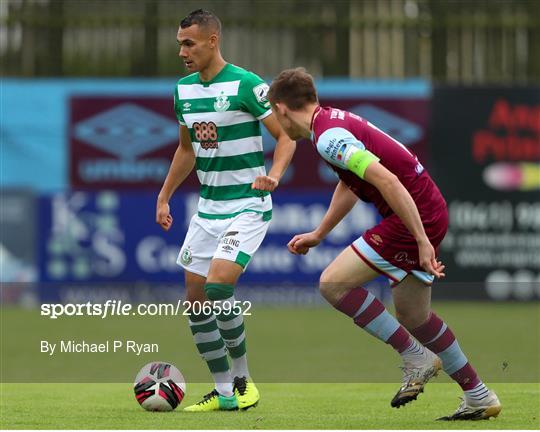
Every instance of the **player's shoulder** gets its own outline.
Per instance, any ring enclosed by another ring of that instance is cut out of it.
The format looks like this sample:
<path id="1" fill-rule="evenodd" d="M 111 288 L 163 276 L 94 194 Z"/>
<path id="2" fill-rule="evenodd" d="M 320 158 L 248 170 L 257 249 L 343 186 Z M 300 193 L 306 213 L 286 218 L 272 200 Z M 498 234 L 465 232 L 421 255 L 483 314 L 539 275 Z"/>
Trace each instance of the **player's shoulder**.
<path id="1" fill-rule="evenodd" d="M 348 129 L 334 125 L 323 130 L 322 129 L 320 133 L 316 140 L 316 147 L 320 154 L 328 153 L 330 149 L 334 149 L 335 151 L 343 145 L 347 143 L 355 143 L 358 141 L 354 135 Z"/>
<path id="2" fill-rule="evenodd" d="M 231 65 L 236 71 L 240 80 L 239 91 L 239 95 L 241 99 L 251 99 L 254 95 L 259 103 L 267 103 L 266 97 L 269 87 L 265 81 L 255 73 L 235 65 Z M 270 107 L 268 103 L 268 110 Z"/>
<path id="3" fill-rule="evenodd" d="M 184 77 L 182 77 L 177 81 L 177 85 L 189 85 L 199 83 L 200 81 L 198 72 L 195 72 L 191 74 Z"/>
<path id="4" fill-rule="evenodd" d="M 243 82 L 255 82 L 255 81 L 259 82 L 264 81 L 254 72 L 233 64 L 229 64 L 228 73 Z"/>
<path id="5" fill-rule="evenodd" d="M 364 122 L 365 120 L 361 117 L 351 111 L 347 111 L 342 109 L 328 106 L 325 106 L 320 109 L 318 117 L 325 119 L 341 121 L 357 121 Z"/>
<path id="6" fill-rule="evenodd" d="M 260 77 L 255 73 L 235 65 L 231 65 L 231 70 L 236 73 L 240 81 L 239 90 L 239 96 L 242 98 L 251 98 L 254 94 L 258 101 L 264 101 L 269 88 L 268 84 Z"/>
<path id="7" fill-rule="evenodd" d="M 336 108 L 330 107 L 322 107 L 321 105 L 316 113 L 313 125 L 314 130 L 318 136 L 328 129 L 332 129 L 336 127 L 346 127 L 345 116 L 345 111 Z"/>
<path id="8" fill-rule="evenodd" d="M 347 141 L 357 141 L 355 133 L 357 130 L 351 121 L 362 120 L 360 117 L 347 111 L 332 107 L 321 107 L 318 112 L 313 125 L 313 137 L 319 150 L 327 146 Z"/>
<path id="9" fill-rule="evenodd" d="M 354 113 L 337 108 L 331 107 L 321 107 L 314 122 L 314 130 L 316 131 L 316 135 L 320 135 L 324 131 L 331 128 L 346 129 L 353 133 L 363 128 L 366 121 L 362 118 Z"/>

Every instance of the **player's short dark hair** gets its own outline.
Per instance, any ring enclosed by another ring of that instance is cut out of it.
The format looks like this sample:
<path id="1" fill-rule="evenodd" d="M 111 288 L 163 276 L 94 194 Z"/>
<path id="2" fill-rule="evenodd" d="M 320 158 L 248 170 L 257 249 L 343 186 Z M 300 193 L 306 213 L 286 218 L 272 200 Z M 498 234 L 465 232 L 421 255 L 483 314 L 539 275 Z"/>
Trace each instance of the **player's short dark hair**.
<path id="1" fill-rule="evenodd" d="M 200 9 L 193 11 L 180 21 L 180 28 L 184 29 L 191 26 L 196 24 L 202 27 L 213 31 L 219 35 L 221 35 L 221 22 L 217 16 L 211 12 L 203 9 Z"/>
<path id="2" fill-rule="evenodd" d="M 278 103 L 283 103 L 292 110 L 299 110 L 311 103 L 317 103 L 317 95 L 313 78 L 302 66 L 298 68 L 283 70 L 273 81 L 270 87 L 267 97 L 272 104 Z"/>

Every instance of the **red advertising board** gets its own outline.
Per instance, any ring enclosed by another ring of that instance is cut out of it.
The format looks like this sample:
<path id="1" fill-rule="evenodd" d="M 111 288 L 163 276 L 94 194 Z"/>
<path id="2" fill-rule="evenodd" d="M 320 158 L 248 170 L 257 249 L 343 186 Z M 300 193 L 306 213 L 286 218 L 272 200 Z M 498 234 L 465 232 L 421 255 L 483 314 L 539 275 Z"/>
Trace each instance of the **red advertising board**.
<path id="1" fill-rule="evenodd" d="M 70 113 L 69 132 L 70 154 L 70 183 L 72 187 L 90 189 L 113 188 L 159 188 L 165 178 L 173 155 L 178 143 L 178 125 L 172 108 L 171 97 L 145 97 L 77 96 L 71 98 L 69 107 Z M 321 97 L 321 104 L 349 110 L 367 119 L 406 145 L 429 167 L 426 138 L 428 117 L 428 100 L 424 98 L 329 98 Z M 298 142 L 297 151 L 291 165 L 280 185 L 304 189 L 317 188 L 332 188 L 337 179 L 318 156 L 308 141 Z M 271 166 L 275 142 L 266 130 L 262 128 L 267 167 Z M 183 187 L 196 188 L 199 184 L 193 172 Z"/>
<path id="2" fill-rule="evenodd" d="M 155 97 L 140 97 L 136 98 L 99 96 L 93 97 L 71 97 L 70 104 L 69 138 L 70 148 L 70 182 L 72 187 L 85 188 L 137 188 L 160 187 L 167 173 L 171 159 L 178 144 L 178 124 L 173 113 L 171 98 Z"/>

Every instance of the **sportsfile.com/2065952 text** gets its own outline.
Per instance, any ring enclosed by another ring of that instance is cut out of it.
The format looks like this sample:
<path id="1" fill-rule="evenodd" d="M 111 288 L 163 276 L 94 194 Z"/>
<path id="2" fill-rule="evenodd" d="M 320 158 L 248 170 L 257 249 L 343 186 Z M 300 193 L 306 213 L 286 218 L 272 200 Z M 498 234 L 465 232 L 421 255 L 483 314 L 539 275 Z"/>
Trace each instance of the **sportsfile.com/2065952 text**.
<path id="1" fill-rule="evenodd" d="M 208 302 L 191 302 L 184 300 L 179 300 L 175 303 L 143 303 L 135 305 L 118 300 L 108 300 L 103 303 L 94 303 L 90 302 L 82 303 L 69 303 L 65 304 L 55 303 L 45 303 L 40 306 L 40 315 L 52 319 L 58 319 L 59 317 L 90 316 L 99 317 L 102 319 L 115 316 L 165 316 L 184 315 L 188 316 L 193 313 L 198 314 L 212 314 L 219 315 L 223 313 L 227 314 L 244 315 L 251 315 L 251 309 L 252 305 L 250 301 L 229 300 Z"/>

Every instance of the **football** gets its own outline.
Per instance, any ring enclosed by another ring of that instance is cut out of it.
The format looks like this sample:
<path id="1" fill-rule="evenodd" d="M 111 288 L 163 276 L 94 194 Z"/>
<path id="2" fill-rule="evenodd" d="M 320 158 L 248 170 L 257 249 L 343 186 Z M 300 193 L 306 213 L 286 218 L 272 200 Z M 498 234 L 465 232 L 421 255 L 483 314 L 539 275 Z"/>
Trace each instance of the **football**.
<path id="1" fill-rule="evenodd" d="M 182 374 L 174 365 L 164 362 L 151 362 L 146 365 L 140 370 L 135 379 L 134 388 L 135 397 L 140 405 L 147 411 L 172 411 L 179 405 L 184 397 L 186 389 L 186 385 Z"/>

